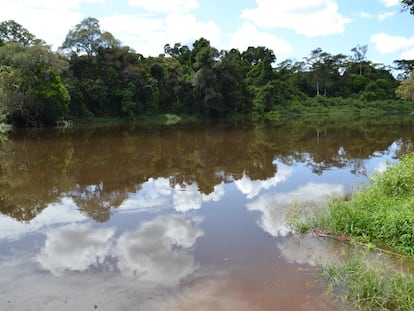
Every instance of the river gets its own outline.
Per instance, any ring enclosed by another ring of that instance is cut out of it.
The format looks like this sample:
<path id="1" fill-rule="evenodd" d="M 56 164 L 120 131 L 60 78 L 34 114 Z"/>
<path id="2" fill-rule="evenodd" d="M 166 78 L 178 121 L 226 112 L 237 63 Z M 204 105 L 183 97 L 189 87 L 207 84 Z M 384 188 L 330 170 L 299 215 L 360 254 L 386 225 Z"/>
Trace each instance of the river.
<path id="1" fill-rule="evenodd" d="M 308 237 L 298 238 L 286 223 L 286 215 L 293 205 L 305 207 L 322 205 L 329 196 L 346 193 L 369 181 L 370 175 L 385 170 L 387 162 L 396 162 L 401 155 L 411 150 L 414 133 L 412 121 L 395 120 L 338 122 L 333 121 L 319 122 L 292 121 L 275 124 L 252 124 L 240 122 L 216 122 L 163 126 L 120 126 L 68 129 L 19 130 L 11 133 L 8 140 L 0 145 L 0 310 L 7 310 L 324 310 L 346 310 L 343 306 L 326 295 L 317 281 L 317 263 L 323 258 L 334 258 L 338 252 L 338 245 L 332 241 Z"/>

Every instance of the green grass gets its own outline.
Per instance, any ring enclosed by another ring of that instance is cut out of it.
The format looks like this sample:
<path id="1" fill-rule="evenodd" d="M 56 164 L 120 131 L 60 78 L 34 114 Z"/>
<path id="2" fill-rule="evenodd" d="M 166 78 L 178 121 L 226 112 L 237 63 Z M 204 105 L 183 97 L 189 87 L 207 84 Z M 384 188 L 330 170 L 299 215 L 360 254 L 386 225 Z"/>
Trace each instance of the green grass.
<path id="1" fill-rule="evenodd" d="M 356 310 L 384 310 L 407 311 L 414 310 L 414 276 L 410 273 L 399 270 L 382 258 L 373 258 L 366 253 L 360 254 L 355 254 L 348 260 L 342 263 L 321 266 L 322 276 L 322 280 L 329 282 L 329 292 L 337 296 L 344 302 L 349 304 Z"/>
<path id="2" fill-rule="evenodd" d="M 384 260 L 385 254 L 396 253 L 414 263 L 414 153 L 403 157 L 400 163 L 392 165 L 387 165 L 387 169 L 384 173 L 371 176 L 371 182 L 349 196 L 332 198 L 326 207 L 317 209 L 313 215 L 302 218 L 295 216 L 295 208 L 290 212 L 294 220 L 290 223 L 301 232 L 306 228 L 324 229 L 334 236 L 348 236 L 355 247 L 341 262 L 321 265 L 321 274 L 331 293 L 352 306 L 355 310 L 414 310 L 414 276 L 412 271 L 400 269 L 406 264 L 399 266 L 389 260 Z M 359 245 L 365 245 L 362 251 Z"/>
<path id="3" fill-rule="evenodd" d="M 340 198 L 332 199 L 329 204 L 327 213 L 323 216 L 323 222 L 330 230 L 336 234 L 343 234 L 374 242 L 378 242 L 405 255 L 414 256 L 414 153 L 403 157 L 400 163 L 393 165 L 389 165 L 386 171 L 382 174 L 377 174 L 372 177 L 372 183 L 354 194 L 352 196 L 350 200 L 344 200 Z"/>

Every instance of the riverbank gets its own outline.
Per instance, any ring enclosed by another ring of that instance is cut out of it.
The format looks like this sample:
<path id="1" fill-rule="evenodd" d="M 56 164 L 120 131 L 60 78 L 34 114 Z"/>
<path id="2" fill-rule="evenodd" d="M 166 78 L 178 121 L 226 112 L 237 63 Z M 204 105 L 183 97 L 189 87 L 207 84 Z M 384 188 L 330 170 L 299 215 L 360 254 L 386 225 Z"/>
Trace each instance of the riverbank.
<path id="1" fill-rule="evenodd" d="M 388 164 L 386 170 L 382 173 L 376 173 L 370 176 L 370 182 L 350 195 L 331 199 L 325 210 L 302 221 L 298 221 L 294 224 L 299 231 L 311 230 L 321 232 L 328 232 L 330 237 L 339 237 L 350 241 L 355 247 L 351 254 L 345 254 L 344 259 L 334 264 L 321 264 L 322 277 L 328 284 L 328 288 L 332 294 L 347 302 L 358 310 L 414 310 L 414 276 L 409 266 L 401 263 L 401 258 L 410 261 L 414 255 L 414 153 L 402 157 L 401 162 L 393 165 Z M 384 258 L 384 254 L 391 254 L 395 257 L 400 258 L 392 263 L 389 258 Z"/>

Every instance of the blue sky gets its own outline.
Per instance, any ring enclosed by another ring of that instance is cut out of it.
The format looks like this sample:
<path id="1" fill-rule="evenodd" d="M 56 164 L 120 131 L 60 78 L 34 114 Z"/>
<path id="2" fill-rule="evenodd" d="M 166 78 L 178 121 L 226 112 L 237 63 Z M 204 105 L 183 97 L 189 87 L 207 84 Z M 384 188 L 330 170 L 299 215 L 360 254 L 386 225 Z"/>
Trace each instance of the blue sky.
<path id="1" fill-rule="evenodd" d="M 351 55 L 351 49 L 358 45 L 368 45 L 367 59 L 390 66 L 395 59 L 414 59 L 414 16 L 402 11 L 398 0 L 241 0 L 235 1 L 211 0 L 0 0 L 0 21 L 13 19 L 38 37 L 44 40 L 55 49 L 60 46 L 69 30 L 83 19 L 90 16 L 98 19 L 102 30 L 111 32 L 123 45 L 127 45 L 145 56 L 157 56 L 163 52 L 163 46 L 167 43 L 173 44 L 177 42 L 189 45 L 202 36 L 207 38 L 215 48 L 222 49 L 238 48 L 242 52 L 249 46 L 266 46 L 275 52 L 278 62 L 288 59 L 301 60 L 318 47 L 331 54 L 341 53 Z"/>

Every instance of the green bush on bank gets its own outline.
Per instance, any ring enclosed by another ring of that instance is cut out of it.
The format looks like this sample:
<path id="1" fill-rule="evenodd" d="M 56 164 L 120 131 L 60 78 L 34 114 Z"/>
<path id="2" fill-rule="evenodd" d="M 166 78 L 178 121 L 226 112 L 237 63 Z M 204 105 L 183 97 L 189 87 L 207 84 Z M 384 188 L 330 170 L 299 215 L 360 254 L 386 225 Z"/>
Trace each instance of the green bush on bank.
<path id="1" fill-rule="evenodd" d="M 350 236 L 362 238 L 383 244 L 406 255 L 414 256 L 414 153 L 403 157 L 400 163 L 396 165 L 388 165 L 387 170 L 382 174 L 375 174 L 372 178 L 372 183 L 354 194 L 350 200 L 334 199 L 329 203 L 325 222 L 332 231 L 338 234 L 345 234 Z"/>
<path id="2" fill-rule="evenodd" d="M 372 182 L 364 187 L 347 199 L 341 198 L 334 198 L 330 202 L 326 211 L 312 219 L 313 224 L 328 230 L 334 235 L 348 235 L 359 245 L 359 241 L 363 241 L 369 250 L 375 247 L 376 242 L 384 248 L 392 249 L 411 258 L 414 254 L 414 153 L 402 157 L 401 162 L 393 165 L 388 164 L 385 172 L 375 174 L 371 177 Z M 362 251 L 356 246 L 355 251 L 350 253 L 344 261 L 333 264 L 320 265 L 323 280 L 327 281 L 330 292 L 337 296 L 357 310 L 414 310 L 414 276 L 412 272 L 397 266 L 378 253 Z"/>

